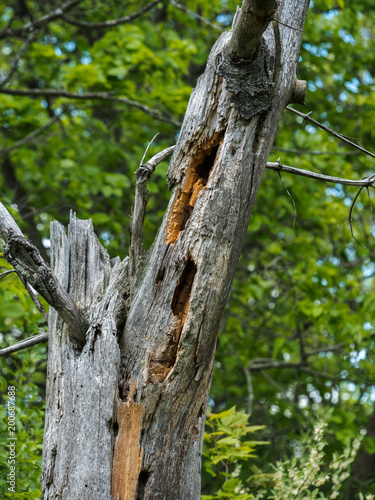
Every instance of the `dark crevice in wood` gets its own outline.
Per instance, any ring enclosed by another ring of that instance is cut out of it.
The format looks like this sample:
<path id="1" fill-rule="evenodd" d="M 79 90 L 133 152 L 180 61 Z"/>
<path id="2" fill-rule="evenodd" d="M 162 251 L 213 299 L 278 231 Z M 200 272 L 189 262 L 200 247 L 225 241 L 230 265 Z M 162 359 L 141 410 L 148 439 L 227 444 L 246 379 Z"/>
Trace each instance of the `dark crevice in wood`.
<path id="1" fill-rule="evenodd" d="M 177 319 L 176 324 L 172 331 L 167 334 L 169 338 L 166 348 L 161 353 L 157 353 L 151 358 L 149 366 L 149 381 L 152 383 L 159 383 L 165 380 L 165 379 L 176 363 L 181 334 L 190 306 L 190 297 L 195 275 L 197 271 L 197 267 L 191 257 L 189 257 L 177 283 L 171 305 L 172 310 L 174 315 Z"/>
<path id="2" fill-rule="evenodd" d="M 165 273 L 165 268 L 163 267 L 158 271 L 156 279 L 156 284 L 160 285 L 163 282 Z"/>
<path id="3" fill-rule="evenodd" d="M 175 243 L 180 233 L 184 230 L 191 215 L 192 214 L 200 192 L 206 187 L 211 173 L 213 171 L 219 148 L 225 134 L 221 133 L 215 135 L 201 151 L 197 155 L 193 157 L 190 165 L 187 169 L 182 189 L 181 189 L 174 202 L 169 218 L 166 231 L 166 244 Z"/>
<path id="4" fill-rule="evenodd" d="M 150 472 L 144 469 L 142 469 L 140 473 L 138 481 L 137 500 L 143 500 L 145 491 L 146 485 L 150 477 Z"/>
<path id="5" fill-rule="evenodd" d="M 172 302 L 172 308 L 174 315 L 178 317 L 183 324 L 184 324 L 190 303 L 190 296 L 193 282 L 197 269 L 195 264 L 193 260 L 189 258 L 177 284 Z"/>
<path id="6" fill-rule="evenodd" d="M 113 423 L 113 437 L 116 438 L 118 434 L 119 430 L 119 426 L 117 421 Z"/>

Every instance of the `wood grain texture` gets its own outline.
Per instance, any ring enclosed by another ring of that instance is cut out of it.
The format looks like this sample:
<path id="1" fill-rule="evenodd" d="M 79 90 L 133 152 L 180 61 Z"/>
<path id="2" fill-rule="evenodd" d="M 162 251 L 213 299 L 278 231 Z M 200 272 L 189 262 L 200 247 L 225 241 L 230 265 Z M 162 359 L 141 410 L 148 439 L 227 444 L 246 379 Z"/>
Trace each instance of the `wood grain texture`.
<path id="1" fill-rule="evenodd" d="M 234 103 L 227 82 L 216 72 L 231 38 L 231 32 L 224 33 L 213 47 L 205 71 L 193 91 L 168 171 L 168 181 L 173 193 L 160 230 L 150 251 L 140 260 L 140 251 L 131 267 L 132 286 L 130 291 L 128 261 L 111 263 L 95 236 L 90 222 L 72 218 L 67 236 L 57 223 L 52 224 L 52 268 L 60 282 L 85 314 L 89 325 L 86 343 L 82 349 L 69 342 L 67 328 L 54 312 L 49 319 L 50 335 L 46 419 L 43 461 L 43 500 L 99 499 L 164 500 L 199 500 L 200 494 L 201 458 L 204 424 L 211 379 L 218 328 L 267 161 L 282 113 L 293 92 L 302 32 L 280 25 L 281 59 L 280 71 L 273 70 L 272 103 L 268 110 L 245 120 Z M 308 0 L 284 0 L 278 16 L 282 22 L 302 29 L 308 6 Z M 263 35 L 270 57 L 276 58 L 274 30 L 270 25 Z"/>

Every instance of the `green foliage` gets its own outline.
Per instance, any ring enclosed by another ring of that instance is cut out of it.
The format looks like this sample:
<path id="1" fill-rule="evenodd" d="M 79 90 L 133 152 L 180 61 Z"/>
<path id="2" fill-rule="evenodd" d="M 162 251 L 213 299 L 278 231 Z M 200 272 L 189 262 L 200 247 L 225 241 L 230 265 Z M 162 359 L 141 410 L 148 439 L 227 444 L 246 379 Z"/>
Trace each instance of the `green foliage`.
<path id="1" fill-rule="evenodd" d="M 252 414 L 252 423 L 266 425 L 258 434 L 272 445 L 257 448 L 257 456 L 244 460 L 231 452 L 253 454 L 246 446 L 246 423 L 218 437 L 205 444 L 204 492 L 208 495 L 231 495 L 248 487 L 247 479 L 257 470 L 268 474 L 267 464 L 294 457 L 296 446 L 319 410 L 330 412 L 327 457 L 339 452 L 371 424 L 374 407 L 375 361 L 374 357 L 375 271 L 374 228 L 368 195 L 363 189 L 352 212 L 354 240 L 348 220 L 350 207 L 358 191 L 353 187 L 323 184 L 308 179 L 284 174 L 282 179 L 295 200 L 297 215 L 295 226 L 293 204 L 275 173 L 266 171 L 236 276 L 233 284 L 219 336 L 210 405 L 217 414 L 238 407 Z M 207 56 L 220 31 L 169 2 L 161 3 L 134 21 L 109 28 L 81 28 L 57 18 L 36 34 L 7 87 L 17 89 L 58 89 L 75 93 L 105 92 L 134 101 L 161 113 L 168 121 L 160 121 L 127 103 L 95 99 L 85 100 L 62 97 L 0 95 L 0 127 L 3 148 L 11 147 L 57 115 L 61 119 L 33 140 L 0 159 L 0 197 L 33 241 L 48 248 L 49 224 L 54 218 L 66 225 L 71 209 L 81 218 L 92 218 L 97 234 L 112 256 L 127 254 L 135 173 L 148 141 L 159 131 L 159 136 L 149 151 L 149 157 L 175 142 L 179 129 L 168 120 L 182 121 L 191 89 L 204 69 Z M 298 78 L 308 81 L 306 112 L 313 111 L 313 117 L 339 132 L 362 139 L 361 145 L 370 149 L 375 140 L 373 121 L 375 106 L 375 40 L 372 34 L 375 19 L 374 0 L 315 0 L 311 2 L 301 50 Z M 340 177 L 358 179 L 373 173 L 373 159 L 357 154 L 324 132 L 285 111 L 269 160 Z M 0 342 L 2 348 L 44 330 L 44 322 L 15 275 L 0 280 Z M 1 381 L 14 382 L 21 394 L 20 412 L 42 411 L 45 375 L 45 347 L 41 346 L 0 359 Z M 149 193 L 144 233 L 146 249 L 151 245 L 170 197 L 166 184 L 167 161 L 159 165 L 148 185 Z M 73 11 L 77 20 L 99 22 L 132 14 L 148 2 L 93 2 L 85 0 Z M 218 1 L 187 0 L 186 7 L 224 30 L 230 25 L 238 0 Z M 7 27 L 14 14 L 13 29 L 44 15 L 48 6 L 32 0 L 26 2 L 10 2 L 0 16 L 0 29 Z M 35 455 L 28 436 L 35 436 L 34 445 L 41 445 L 41 416 L 30 421 L 18 467 L 28 469 L 28 452 Z M 24 41 L 13 38 L 1 40 L 2 72 L 7 73 Z M 25 498 L 39 488 L 33 472 L 17 492 Z M 365 451 L 375 454 L 374 430 L 363 439 Z M 223 423 L 213 416 L 206 438 Z M 35 389 L 37 404 L 27 402 L 24 395 Z M 23 392 L 23 374 L 29 373 L 29 384 L 36 384 Z M 229 463 L 230 474 L 226 482 L 225 462 Z M 375 493 L 374 479 L 367 490 Z M 1 271 L 10 267 L 1 259 Z M 342 497 L 348 487 L 349 481 L 343 485 Z"/>
<path id="2" fill-rule="evenodd" d="M 256 447 L 269 443 L 262 441 L 255 441 L 247 439 L 248 434 L 261 430 L 265 426 L 248 426 L 249 416 L 233 407 L 232 408 L 218 414 L 208 414 L 206 422 L 206 431 L 204 437 L 204 448 L 203 455 L 205 458 L 204 463 L 205 471 L 215 479 L 215 489 L 219 488 L 217 492 L 213 495 L 203 495 L 201 500 L 227 499 L 225 500 L 236 499 L 247 500 L 255 497 L 248 492 L 248 488 L 244 486 L 244 482 L 241 473 L 242 463 L 256 456 L 254 453 Z"/>
<path id="3" fill-rule="evenodd" d="M 39 345 L 30 350 L 19 352 L 16 360 L 7 357 L 1 366 L 0 432 L 0 444 L 2 451 L 0 455 L 0 490 L 3 498 L 34 500 L 41 497 L 41 489 L 40 482 L 44 419 L 45 378 L 44 374 L 45 368 L 45 346 Z M 8 462 L 9 456 L 7 445 L 10 437 L 8 425 L 8 386 L 16 387 L 15 418 L 16 456 L 15 460 L 16 474 L 16 493 L 10 492 L 6 474 L 10 471 Z M 10 335 L 6 335 L 6 341 L 9 342 Z M 1 348 L 7 344 L 3 340 Z"/>

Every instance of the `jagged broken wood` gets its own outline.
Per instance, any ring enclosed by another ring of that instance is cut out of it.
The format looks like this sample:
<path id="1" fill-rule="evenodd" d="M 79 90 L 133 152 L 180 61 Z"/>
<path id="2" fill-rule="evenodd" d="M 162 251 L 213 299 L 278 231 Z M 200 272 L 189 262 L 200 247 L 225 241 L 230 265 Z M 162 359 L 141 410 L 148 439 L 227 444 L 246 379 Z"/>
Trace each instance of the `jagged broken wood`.
<path id="1" fill-rule="evenodd" d="M 246 119 L 233 103 L 230 86 L 217 70 L 226 55 L 232 36 L 238 37 L 237 31 L 223 33 L 212 49 L 205 71 L 193 91 L 168 171 L 168 183 L 173 192 L 155 242 L 140 266 L 130 269 L 136 276 L 132 290 L 129 284 L 129 261 L 111 260 L 95 236 L 91 222 L 78 220 L 72 215 L 67 235 L 57 222 L 51 226 L 51 272 L 84 315 L 88 326 L 83 345 L 72 342 L 68 327 L 52 307 L 49 316 L 49 331 L 46 421 L 43 451 L 42 487 L 44 500 L 69 500 L 73 498 L 111 500 L 152 500 L 157 496 L 166 500 L 199 500 L 201 459 L 204 424 L 219 325 L 263 175 L 282 112 L 293 94 L 301 33 L 280 24 L 280 69 L 275 71 L 277 37 L 271 25 L 266 28 L 262 37 L 272 75 L 272 104 Z M 302 29 L 309 4 L 308 0 L 287 0 L 280 6 L 278 15 L 281 22 Z M 143 218 L 145 182 L 141 178 L 139 220 Z M 243 99 L 253 101 L 259 98 L 249 91 Z M 260 1 L 245 1 L 244 6 L 257 7 Z M 137 255 L 143 250 L 138 242 Z"/>

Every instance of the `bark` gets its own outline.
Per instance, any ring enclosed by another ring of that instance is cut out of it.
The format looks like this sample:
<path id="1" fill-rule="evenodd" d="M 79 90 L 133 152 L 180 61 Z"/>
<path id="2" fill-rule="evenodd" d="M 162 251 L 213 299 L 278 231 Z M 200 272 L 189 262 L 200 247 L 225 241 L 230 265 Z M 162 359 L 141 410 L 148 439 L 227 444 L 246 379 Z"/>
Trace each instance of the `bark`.
<path id="1" fill-rule="evenodd" d="M 111 260 L 96 238 L 90 221 L 81 221 L 72 216 L 67 237 L 59 223 L 52 224 L 51 245 L 51 263 L 52 271 L 88 324 L 84 346 L 75 342 L 67 326 L 53 309 L 49 316 L 49 342 L 47 396 L 42 479 L 43 499 L 196 500 L 200 498 L 201 453 L 206 409 L 210 386 L 218 328 L 257 195 L 282 112 L 293 93 L 302 30 L 309 0 L 286 0 L 278 10 L 281 21 L 298 29 L 268 25 L 252 61 L 233 63 L 227 50 L 233 32 L 224 33 L 213 47 L 205 71 L 192 94 L 168 172 L 168 181 L 173 193 L 161 227 L 151 250 L 144 257 L 138 240 L 134 243 L 129 274 L 128 261 Z M 145 203 L 145 186 L 141 177 L 138 202 Z M 141 230 L 135 213 L 134 231 L 139 235 Z"/>

